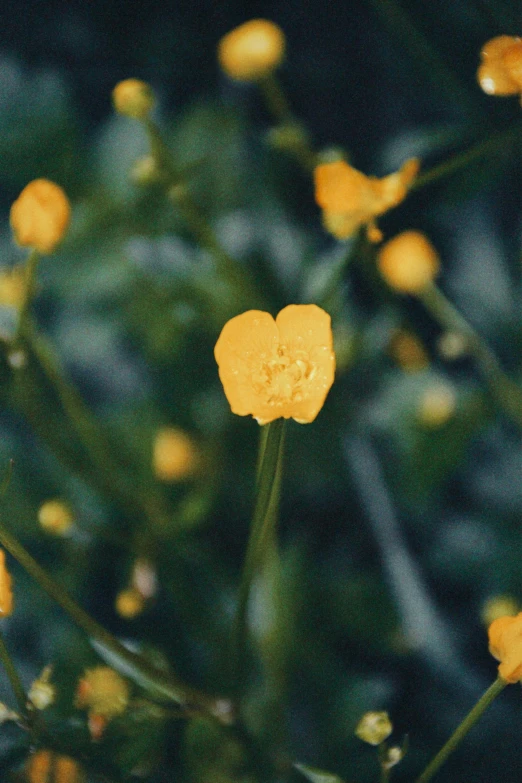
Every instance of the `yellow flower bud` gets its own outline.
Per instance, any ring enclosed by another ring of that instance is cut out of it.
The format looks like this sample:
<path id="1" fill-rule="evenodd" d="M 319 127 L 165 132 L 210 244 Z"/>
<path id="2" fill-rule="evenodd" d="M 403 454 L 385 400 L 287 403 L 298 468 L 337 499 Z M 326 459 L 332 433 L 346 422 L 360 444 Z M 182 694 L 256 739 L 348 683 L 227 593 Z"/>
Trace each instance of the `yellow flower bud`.
<path id="1" fill-rule="evenodd" d="M 364 714 L 357 726 L 355 730 L 355 734 L 358 738 L 367 743 L 375 746 L 379 745 L 386 740 L 393 730 L 393 726 L 386 711 L 371 711 Z"/>
<path id="2" fill-rule="evenodd" d="M 132 619 L 137 616 L 143 611 L 144 605 L 144 599 L 140 592 L 135 588 L 128 588 L 119 592 L 116 598 L 115 605 L 116 612 L 122 617 L 126 619 Z"/>
<path id="3" fill-rule="evenodd" d="M 52 672 L 52 666 L 46 666 L 39 677 L 33 682 L 28 693 L 28 698 L 37 710 L 42 710 L 44 709 L 54 702 L 55 694 L 55 687 L 51 684 L 50 679 Z"/>
<path id="4" fill-rule="evenodd" d="M 133 78 L 129 78 L 118 83 L 113 90 L 112 97 L 115 110 L 120 114 L 134 119 L 141 120 L 146 119 L 149 115 L 154 106 L 155 100 L 154 94 L 151 88 L 146 82 Z"/>
<path id="5" fill-rule="evenodd" d="M 416 335 L 405 330 L 398 330 L 393 336 L 390 342 L 389 351 L 392 357 L 405 372 L 416 372 L 426 368 L 429 364 L 429 358 L 421 342 Z"/>
<path id="6" fill-rule="evenodd" d="M 199 465 L 199 452 L 192 439 L 184 432 L 177 428 L 166 428 L 159 431 L 156 436 L 153 447 L 153 470 L 157 478 L 162 481 L 169 482 L 181 481 L 194 475 Z"/>
<path id="7" fill-rule="evenodd" d="M 11 269 L 7 269 L 0 273 L 0 305 L 16 308 L 22 307 L 26 294 L 26 276 L 24 266 L 18 266 Z"/>
<path id="8" fill-rule="evenodd" d="M 38 521 L 42 528 L 47 532 L 54 535 L 61 536 L 66 535 L 70 530 L 74 522 L 74 516 L 69 506 L 64 502 L 58 499 L 55 499 L 44 502 L 38 511 Z"/>
<path id="9" fill-rule="evenodd" d="M 130 690 L 127 681 L 111 668 L 106 666 L 97 666 L 84 672 L 83 676 L 79 681 L 76 693 L 75 706 L 80 709 L 87 709 L 90 713 L 109 719 L 121 714 L 125 711 L 129 700 Z"/>
<path id="10" fill-rule="evenodd" d="M 17 243 L 24 247 L 31 247 L 43 254 L 51 254 L 63 238 L 69 225 L 71 212 L 69 200 L 61 187 L 46 179 L 35 179 L 27 185 L 13 204 L 10 213 L 10 222 Z"/>
<path id="11" fill-rule="evenodd" d="M 237 27 L 222 38 L 218 47 L 218 60 L 223 71 L 233 79 L 241 81 L 254 81 L 265 76 L 278 67 L 284 58 L 285 48 L 285 37 L 281 29 L 273 22 L 262 19 L 253 19 Z"/>
<path id="12" fill-rule="evenodd" d="M 516 599 L 509 595 L 497 595 L 489 598 L 482 607 L 481 612 L 481 618 L 485 626 L 488 626 L 500 617 L 509 616 L 515 616 L 520 610 L 520 606 Z"/>
<path id="13" fill-rule="evenodd" d="M 6 617 L 12 614 L 13 608 L 12 579 L 5 563 L 5 554 L 4 550 L 0 549 L 0 617 Z"/>
<path id="14" fill-rule="evenodd" d="M 387 242 L 380 250 L 378 256 L 378 267 L 381 274 L 390 287 L 399 293 L 418 294 L 435 278 L 439 270 L 440 264 L 437 253 L 425 235 L 417 231 L 410 230 L 402 233 Z"/>
<path id="15" fill-rule="evenodd" d="M 447 423 L 454 413 L 456 405 L 456 394 L 450 386 L 440 384 L 427 388 L 423 394 L 418 409 L 417 414 L 419 422 L 425 427 L 431 429 L 435 429 Z"/>
<path id="16" fill-rule="evenodd" d="M 83 783 L 85 780 L 85 774 L 79 764 L 73 759 L 67 756 L 61 755 L 46 749 L 42 749 L 33 754 L 27 761 L 25 769 L 26 777 L 28 783 Z"/>

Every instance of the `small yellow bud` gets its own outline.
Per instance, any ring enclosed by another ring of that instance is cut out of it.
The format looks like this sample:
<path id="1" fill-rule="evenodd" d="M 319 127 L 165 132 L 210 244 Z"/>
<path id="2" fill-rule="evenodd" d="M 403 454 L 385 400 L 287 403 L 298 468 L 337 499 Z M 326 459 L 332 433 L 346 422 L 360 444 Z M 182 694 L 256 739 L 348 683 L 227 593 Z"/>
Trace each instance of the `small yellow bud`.
<path id="1" fill-rule="evenodd" d="M 405 330 L 398 330 L 393 336 L 389 345 L 389 351 L 392 357 L 405 372 L 416 372 L 426 368 L 429 364 L 429 358 L 421 342 L 415 334 Z"/>
<path id="2" fill-rule="evenodd" d="M 385 756 L 381 762 L 382 766 L 385 770 L 389 770 L 400 762 L 404 756 L 404 750 L 398 746 L 394 746 L 386 750 Z"/>
<path id="3" fill-rule="evenodd" d="M 0 549 L 0 617 L 6 617 L 12 614 L 13 608 L 12 579 L 5 563 L 5 554 L 4 550 Z"/>
<path id="4" fill-rule="evenodd" d="M 355 734 L 358 738 L 367 743 L 376 746 L 381 744 L 391 734 L 393 727 L 387 712 L 383 711 L 371 711 L 364 714 L 357 726 L 355 730 Z"/>
<path id="5" fill-rule="evenodd" d="M 18 266 L 11 269 L 5 270 L 0 273 L 0 305 L 20 309 L 24 302 L 26 294 L 26 278 L 24 266 Z"/>
<path id="6" fill-rule="evenodd" d="M 423 394 L 418 408 L 417 415 L 419 422 L 425 427 L 431 429 L 435 429 L 447 423 L 454 413 L 456 405 L 456 394 L 450 386 L 440 384 L 426 389 Z"/>
<path id="7" fill-rule="evenodd" d="M 181 481 L 194 475 L 199 465 L 199 452 L 192 439 L 184 432 L 177 428 L 165 428 L 158 432 L 155 439 L 153 449 L 153 470 L 158 479 L 167 482 Z"/>
<path id="8" fill-rule="evenodd" d="M 469 350 L 469 342 L 467 338 L 464 334 L 456 332 L 448 331 L 441 335 L 437 341 L 437 345 L 440 355 L 445 359 L 449 361 L 456 360 L 466 355 Z"/>
<path id="9" fill-rule="evenodd" d="M 233 79 L 241 81 L 254 81 L 267 75 L 278 67 L 284 58 L 285 50 L 285 36 L 281 29 L 273 22 L 262 19 L 253 19 L 241 25 L 230 32 L 221 39 L 218 46 L 218 60 L 223 71 Z"/>
<path id="10" fill-rule="evenodd" d="M 439 270 L 440 264 L 437 253 L 425 235 L 417 231 L 412 230 L 403 232 L 387 242 L 380 250 L 378 254 L 378 267 L 381 274 L 390 287 L 399 293 L 412 294 L 418 294 L 435 278 Z"/>
<path id="11" fill-rule="evenodd" d="M 55 688 L 50 681 L 52 670 L 52 666 L 46 666 L 43 670 L 40 675 L 32 684 L 27 696 L 37 710 L 43 710 L 54 702 L 55 694 Z"/>
<path id="12" fill-rule="evenodd" d="M 84 783 L 85 779 L 85 774 L 82 769 L 76 761 L 70 757 L 58 754 L 46 749 L 42 749 L 33 754 L 28 760 L 26 764 L 25 771 L 28 783 Z"/>
<path id="13" fill-rule="evenodd" d="M 149 115 L 154 106 L 155 100 L 154 94 L 151 88 L 146 82 L 133 78 L 129 78 L 118 83 L 113 90 L 112 97 L 115 110 L 120 114 L 134 119 L 141 120 L 146 119 Z"/>
<path id="14" fill-rule="evenodd" d="M 90 713 L 109 719 L 124 712 L 128 703 L 130 692 L 128 683 L 114 670 L 106 666 L 99 666 L 86 670 L 77 687 L 75 704 L 78 709 L 87 709 Z"/>
<path id="15" fill-rule="evenodd" d="M 116 598 L 115 605 L 116 612 L 122 617 L 126 619 L 132 619 L 137 616 L 143 611 L 144 605 L 144 599 L 140 592 L 136 589 L 131 587 L 123 590 L 119 592 Z"/>
<path id="16" fill-rule="evenodd" d="M 63 238 L 69 225 L 71 212 L 69 200 L 61 187 L 46 179 L 35 179 L 27 185 L 13 204 L 10 213 L 10 222 L 16 241 L 20 246 L 33 248 L 43 254 L 51 254 Z"/>
<path id="17" fill-rule="evenodd" d="M 158 167 L 156 159 L 151 155 L 146 155 L 135 161 L 130 173 L 130 177 L 133 183 L 143 187 L 157 183 L 161 177 L 161 173 Z"/>
<path id="18" fill-rule="evenodd" d="M 74 517 L 71 509 L 66 503 L 58 499 L 55 499 L 44 502 L 38 511 L 38 521 L 42 528 L 47 532 L 54 535 L 63 536 L 69 532 L 74 522 Z"/>
<path id="19" fill-rule="evenodd" d="M 489 627 L 493 621 L 500 617 L 517 615 L 521 608 L 516 599 L 509 595 L 498 595 L 489 598 L 482 607 L 481 612 L 481 618 L 484 625 Z"/>

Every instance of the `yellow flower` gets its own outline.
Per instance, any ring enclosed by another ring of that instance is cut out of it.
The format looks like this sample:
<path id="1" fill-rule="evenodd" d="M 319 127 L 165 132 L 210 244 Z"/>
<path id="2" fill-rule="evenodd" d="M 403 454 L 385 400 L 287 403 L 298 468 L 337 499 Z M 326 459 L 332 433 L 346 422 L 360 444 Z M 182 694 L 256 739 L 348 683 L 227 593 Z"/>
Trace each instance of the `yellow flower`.
<path id="1" fill-rule="evenodd" d="M 153 469 L 156 476 L 162 481 L 171 482 L 180 481 L 194 475 L 199 463 L 199 452 L 192 439 L 179 428 L 164 428 L 157 433 L 153 448 Z"/>
<path id="2" fill-rule="evenodd" d="M 372 711 L 364 714 L 357 726 L 355 730 L 355 734 L 358 738 L 367 743 L 375 746 L 379 745 L 391 735 L 393 728 L 387 712 L 383 711 Z"/>
<path id="3" fill-rule="evenodd" d="M 13 608 L 12 579 L 10 574 L 5 565 L 5 554 L 4 550 L 0 549 L 0 617 L 5 617 L 11 615 Z"/>
<path id="4" fill-rule="evenodd" d="M 128 619 L 132 619 L 142 613 L 145 603 L 144 598 L 140 592 L 134 587 L 130 587 L 120 591 L 116 597 L 115 606 L 116 612 L 123 618 Z"/>
<path id="5" fill-rule="evenodd" d="M 230 32 L 221 39 L 218 46 L 218 60 L 223 71 L 231 78 L 241 81 L 254 81 L 265 76 L 278 67 L 284 58 L 285 48 L 285 38 L 281 29 L 273 22 L 262 19 L 253 19 L 241 25 Z"/>
<path id="6" fill-rule="evenodd" d="M 79 681 L 76 693 L 75 706 L 80 709 L 88 709 L 89 713 L 109 719 L 124 712 L 127 706 L 130 692 L 128 683 L 114 670 L 106 666 L 97 666 L 84 672 L 83 676 Z"/>
<path id="7" fill-rule="evenodd" d="M 35 179 L 27 185 L 13 204 L 10 213 L 10 222 L 17 243 L 24 247 L 31 247 L 43 254 L 51 254 L 63 238 L 69 225 L 71 212 L 69 200 L 60 186 L 46 179 Z"/>
<path id="8" fill-rule="evenodd" d="M 38 509 L 38 521 L 42 528 L 47 532 L 58 536 L 62 536 L 68 533 L 74 523 L 74 517 L 69 505 L 58 499 L 47 501 Z"/>
<path id="9" fill-rule="evenodd" d="M 155 101 L 154 95 L 152 89 L 146 82 L 133 78 L 129 78 L 118 83 L 113 90 L 112 94 L 113 104 L 116 111 L 125 116 L 135 119 L 142 120 L 148 117 L 154 105 Z"/>
<path id="10" fill-rule="evenodd" d="M 399 171 L 380 179 L 367 176 L 342 160 L 322 164 L 316 167 L 314 173 L 316 202 L 323 209 L 323 223 L 326 229 L 339 239 L 346 239 L 353 235 L 361 226 L 366 225 L 369 241 L 378 241 L 383 237 L 375 224 L 375 219 L 404 200 L 410 185 L 419 170 L 419 161 L 413 158 L 405 162 Z"/>
<path id="11" fill-rule="evenodd" d="M 24 302 L 26 294 L 26 279 L 25 268 L 22 266 L 18 266 L 11 269 L 7 269 L 0 273 L 0 305 L 20 309 Z"/>
<path id="12" fill-rule="evenodd" d="M 399 293 L 418 294 L 436 277 L 440 266 L 439 258 L 436 251 L 425 235 L 417 231 L 410 230 L 401 233 L 386 243 L 380 250 L 378 256 L 378 267 L 381 274 L 390 287 Z"/>
<path id="13" fill-rule="evenodd" d="M 70 757 L 58 754 L 46 749 L 42 749 L 30 756 L 26 764 L 25 770 L 28 783 L 83 783 L 85 780 L 85 775 L 83 771 L 76 761 Z"/>
<path id="14" fill-rule="evenodd" d="M 503 35 L 489 40 L 484 46 L 481 52 L 481 58 L 482 62 L 477 71 L 477 78 L 483 91 L 490 95 L 508 96 L 522 93 L 522 38 Z"/>
<path id="15" fill-rule="evenodd" d="M 425 349 L 422 343 L 414 333 L 401 329 L 393 335 L 389 345 L 389 351 L 392 357 L 405 372 L 416 372 L 426 368 L 429 364 L 429 359 Z"/>
<path id="16" fill-rule="evenodd" d="M 497 618 L 490 626 L 488 631 L 489 641 L 489 651 L 500 663 L 498 670 L 500 677 L 507 683 L 515 683 L 522 680 L 522 611 L 514 617 L 508 616 Z"/>
<path id="17" fill-rule="evenodd" d="M 239 415 L 251 415 L 262 425 L 281 417 L 294 419 L 300 423 L 311 423 L 320 411 L 334 379 L 335 361 L 330 316 L 316 305 L 289 305 L 280 312 L 275 321 L 269 313 L 252 309 L 226 322 L 214 350 L 225 394 L 233 412 Z"/>

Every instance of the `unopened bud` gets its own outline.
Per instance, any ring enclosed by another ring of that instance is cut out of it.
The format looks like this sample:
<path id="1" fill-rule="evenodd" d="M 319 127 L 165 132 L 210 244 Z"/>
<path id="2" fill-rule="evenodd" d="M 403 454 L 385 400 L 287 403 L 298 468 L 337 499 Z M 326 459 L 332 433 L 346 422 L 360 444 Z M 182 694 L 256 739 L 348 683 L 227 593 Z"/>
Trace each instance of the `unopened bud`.
<path id="1" fill-rule="evenodd" d="M 154 95 L 152 89 L 146 82 L 133 78 L 129 78 L 118 83 L 115 87 L 112 94 L 113 102 L 115 110 L 120 114 L 135 119 L 142 120 L 148 117 L 154 105 L 155 101 Z"/>
<path id="2" fill-rule="evenodd" d="M 379 745 L 386 740 L 393 730 L 393 726 L 386 711 L 371 711 L 364 714 L 357 726 L 355 730 L 355 734 L 358 738 L 367 743 L 375 746 Z"/>
<path id="3" fill-rule="evenodd" d="M 51 254 L 63 238 L 69 225 L 71 211 L 69 201 L 64 191 L 57 184 L 45 179 L 35 179 L 27 185 L 13 204 L 10 213 L 10 222 L 17 243 L 23 247 L 31 247 L 43 254 Z"/>

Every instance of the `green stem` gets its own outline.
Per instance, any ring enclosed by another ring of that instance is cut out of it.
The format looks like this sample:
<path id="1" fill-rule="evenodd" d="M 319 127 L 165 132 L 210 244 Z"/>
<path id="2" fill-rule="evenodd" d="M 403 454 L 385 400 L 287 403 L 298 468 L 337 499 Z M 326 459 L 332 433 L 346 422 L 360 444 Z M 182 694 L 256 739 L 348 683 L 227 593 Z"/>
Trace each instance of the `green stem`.
<path id="1" fill-rule="evenodd" d="M 277 505 L 283 447 L 284 419 L 276 419 L 267 426 L 266 441 L 262 433 L 260 437 L 260 448 L 262 452 L 256 487 L 257 493 L 251 529 L 241 578 L 238 601 L 233 629 L 232 674 L 239 690 L 242 686 L 248 630 L 247 615 L 248 605 L 253 579 L 261 566 L 265 549 L 274 531 L 277 517 Z"/>
<path id="2" fill-rule="evenodd" d="M 435 284 L 429 284 L 419 296 L 425 307 L 442 326 L 445 330 L 457 332 L 464 336 L 470 351 L 481 368 L 493 395 L 498 404 L 518 425 L 522 427 L 522 389 L 504 373 L 495 355 L 477 332 L 466 320 Z"/>
<path id="3" fill-rule="evenodd" d="M 172 674 L 159 671 L 141 656 L 132 652 L 125 647 L 108 631 L 96 621 L 75 602 L 62 587 L 49 576 L 24 548 L 4 527 L 0 524 L 0 542 L 4 547 L 39 585 L 101 649 L 108 653 L 115 666 L 140 685 L 178 704 L 188 712 L 202 712 L 225 723 L 230 722 L 230 711 L 228 703 L 209 696 L 188 686 Z"/>
<path id="4" fill-rule="evenodd" d="M 410 187 L 410 191 L 415 191 L 453 174 L 465 168 L 470 164 L 484 157 L 491 152 L 498 148 L 503 149 L 519 136 L 522 129 L 522 124 L 518 121 L 503 130 L 478 142 L 463 152 L 421 174 L 415 179 Z"/>
<path id="5" fill-rule="evenodd" d="M 40 257 L 37 250 L 33 249 L 28 255 L 25 266 L 25 288 L 23 302 L 19 312 L 18 318 L 17 335 L 19 335 L 28 317 L 31 305 L 35 295 L 36 289 L 36 276 Z"/>
<path id="6" fill-rule="evenodd" d="M 28 699 L 16 669 L 9 653 L 2 634 L 0 632 L 0 660 L 5 670 L 18 704 L 20 713 L 28 725 L 30 722 L 30 718 L 28 710 Z"/>
<path id="7" fill-rule="evenodd" d="M 428 765 L 424 771 L 416 781 L 416 783 L 427 783 L 435 774 L 448 758 L 451 754 L 493 701 L 501 692 L 507 683 L 499 677 L 495 681 L 482 696 L 455 731 L 450 738 Z"/>

